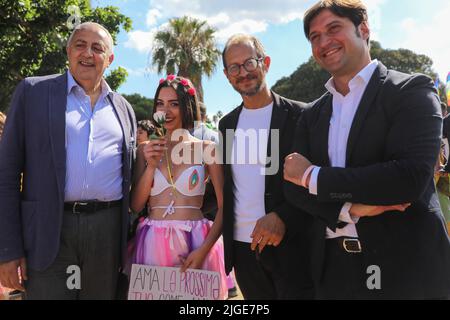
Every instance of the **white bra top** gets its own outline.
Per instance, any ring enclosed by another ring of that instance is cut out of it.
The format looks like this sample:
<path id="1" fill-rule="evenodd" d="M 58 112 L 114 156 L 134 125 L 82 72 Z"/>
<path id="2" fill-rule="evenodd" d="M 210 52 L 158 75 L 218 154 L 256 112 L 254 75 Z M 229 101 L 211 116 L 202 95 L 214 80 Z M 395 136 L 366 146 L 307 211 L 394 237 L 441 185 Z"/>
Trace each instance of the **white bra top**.
<path id="1" fill-rule="evenodd" d="M 177 191 L 186 196 L 197 196 L 205 194 L 205 169 L 203 165 L 196 165 L 186 168 L 181 174 L 174 183 Z M 151 196 L 155 196 L 160 194 L 168 188 L 172 187 L 160 170 L 157 167 L 155 170 L 153 184 L 151 190 Z"/>

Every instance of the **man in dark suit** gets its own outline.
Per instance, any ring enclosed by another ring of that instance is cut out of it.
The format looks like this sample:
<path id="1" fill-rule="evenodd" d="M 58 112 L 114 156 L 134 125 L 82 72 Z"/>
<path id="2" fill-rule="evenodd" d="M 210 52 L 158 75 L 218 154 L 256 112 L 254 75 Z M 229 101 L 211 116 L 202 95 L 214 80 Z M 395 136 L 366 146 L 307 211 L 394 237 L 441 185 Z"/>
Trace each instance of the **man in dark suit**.
<path id="1" fill-rule="evenodd" d="M 133 110 L 126 100 L 111 90 L 103 78 L 104 71 L 113 61 L 113 41 L 108 31 L 101 25 L 87 22 L 76 27 L 69 39 L 67 46 L 69 69 L 65 74 L 24 79 L 18 86 L 12 100 L 0 148 L 0 280 L 3 286 L 26 291 L 27 299 L 115 299 L 121 256 L 125 252 L 131 167 L 134 158 L 136 124 Z"/>
<path id="2" fill-rule="evenodd" d="M 345 1 L 331 0 L 319 2 L 306 12 L 304 20 L 305 33 L 311 44 L 315 60 L 333 76 L 326 86 L 329 91 L 302 113 L 295 137 L 295 153 L 288 156 L 285 163 L 285 193 L 290 202 L 315 217 L 313 240 L 313 267 L 318 299 L 411 299 L 448 298 L 450 290 L 450 246 L 433 181 L 433 172 L 439 150 L 442 124 L 439 101 L 431 79 L 422 75 L 411 76 L 387 69 L 381 62 L 371 60 L 368 43 L 370 34 L 365 5 L 359 0 Z"/>
<path id="3" fill-rule="evenodd" d="M 450 163 L 448 160 L 448 155 L 444 162 L 446 163 L 442 173 L 442 177 L 444 183 L 441 184 L 441 181 L 438 180 L 437 188 L 438 192 L 443 191 L 439 196 L 441 201 L 441 206 L 444 216 L 446 220 L 448 234 L 450 235 L 450 213 L 447 208 L 448 196 L 448 192 L 450 192 L 448 183 L 448 179 L 450 172 Z M 446 103 L 441 102 L 441 106 L 443 117 L 444 117 L 443 122 L 443 138 L 444 144 L 448 144 L 449 139 L 450 135 L 450 117 L 447 111 L 448 107 Z M 440 188 L 445 189 L 441 191 Z M 442 151 L 440 155 L 443 153 Z M 442 206 L 443 204 L 444 208 Z"/>
<path id="4" fill-rule="evenodd" d="M 290 150 L 295 124 L 303 107 L 302 103 L 288 100 L 270 91 L 264 78 L 270 67 L 270 57 L 265 54 L 262 44 L 255 37 L 247 35 L 235 35 L 229 39 L 223 52 L 224 72 L 233 88 L 242 95 L 243 101 L 241 105 L 221 119 L 219 126 L 221 142 L 223 148 L 224 174 L 224 213 L 223 232 L 226 270 L 228 274 L 234 266 L 237 281 L 245 299 L 299 299 L 312 297 L 312 283 L 308 271 L 309 256 L 303 239 L 308 223 L 306 215 L 298 215 L 295 209 L 285 201 L 282 188 L 282 161 Z"/>

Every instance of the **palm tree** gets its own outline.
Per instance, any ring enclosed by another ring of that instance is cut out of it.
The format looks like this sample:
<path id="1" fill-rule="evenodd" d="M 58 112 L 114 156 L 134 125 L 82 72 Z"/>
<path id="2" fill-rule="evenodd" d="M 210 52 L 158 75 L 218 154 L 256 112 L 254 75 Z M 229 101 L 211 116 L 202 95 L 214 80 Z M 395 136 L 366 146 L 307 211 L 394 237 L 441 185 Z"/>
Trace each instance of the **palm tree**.
<path id="1" fill-rule="evenodd" d="M 220 56 L 220 52 L 217 48 L 214 36 L 215 30 L 207 25 L 206 21 L 202 21 L 185 16 L 184 17 L 171 19 L 167 28 L 156 33 L 152 52 L 152 63 L 157 69 L 158 73 L 177 74 L 180 76 L 189 78 L 197 88 L 200 101 L 203 101 L 202 75 L 212 76 Z"/>

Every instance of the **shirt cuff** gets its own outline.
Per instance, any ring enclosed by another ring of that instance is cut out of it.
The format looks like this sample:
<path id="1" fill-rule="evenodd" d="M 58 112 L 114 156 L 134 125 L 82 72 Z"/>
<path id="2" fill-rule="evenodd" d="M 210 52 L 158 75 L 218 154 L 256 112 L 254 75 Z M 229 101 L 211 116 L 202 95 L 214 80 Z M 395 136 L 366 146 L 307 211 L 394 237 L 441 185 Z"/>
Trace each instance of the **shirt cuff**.
<path id="1" fill-rule="evenodd" d="M 309 193 L 312 195 L 317 195 L 318 193 L 318 178 L 319 172 L 321 168 L 316 166 L 315 166 L 313 170 L 312 171 L 310 180 L 309 185 Z"/>
<path id="2" fill-rule="evenodd" d="M 349 224 L 354 224 L 358 223 L 360 217 L 352 216 L 349 211 L 352 205 L 352 203 L 347 203 L 349 202 L 345 203 L 341 210 L 339 217 L 339 221 L 345 222 Z"/>
<path id="3" fill-rule="evenodd" d="M 304 188 L 308 188 L 307 185 L 307 179 L 311 172 L 314 168 L 316 166 L 312 165 L 305 170 L 305 171 L 302 177 L 300 182 L 301 184 Z"/>

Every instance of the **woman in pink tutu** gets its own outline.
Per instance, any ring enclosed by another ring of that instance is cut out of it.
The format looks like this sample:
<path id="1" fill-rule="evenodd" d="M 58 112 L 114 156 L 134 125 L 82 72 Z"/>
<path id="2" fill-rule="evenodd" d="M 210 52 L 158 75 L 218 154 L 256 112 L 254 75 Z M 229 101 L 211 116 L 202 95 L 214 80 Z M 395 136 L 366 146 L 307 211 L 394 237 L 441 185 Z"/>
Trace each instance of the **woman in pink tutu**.
<path id="1" fill-rule="evenodd" d="M 228 290 L 226 284 L 223 257 L 223 246 L 221 240 L 222 221 L 223 175 L 221 165 L 216 161 L 215 146 L 213 142 L 196 139 L 189 132 L 200 113 L 195 89 L 189 80 L 174 75 L 161 80 L 155 95 L 154 118 L 157 126 L 161 126 L 159 137 L 155 137 L 146 144 L 140 146 L 138 150 L 134 182 L 131 199 L 131 208 L 136 212 L 141 211 L 147 203 L 149 216 L 138 225 L 132 257 L 132 263 L 156 266 L 177 267 L 184 271 L 188 268 L 220 272 L 222 279 L 220 299 L 226 299 Z M 212 181 L 216 193 L 218 209 L 214 224 L 205 219 L 200 209 L 202 205 L 206 182 L 208 178 Z"/>

